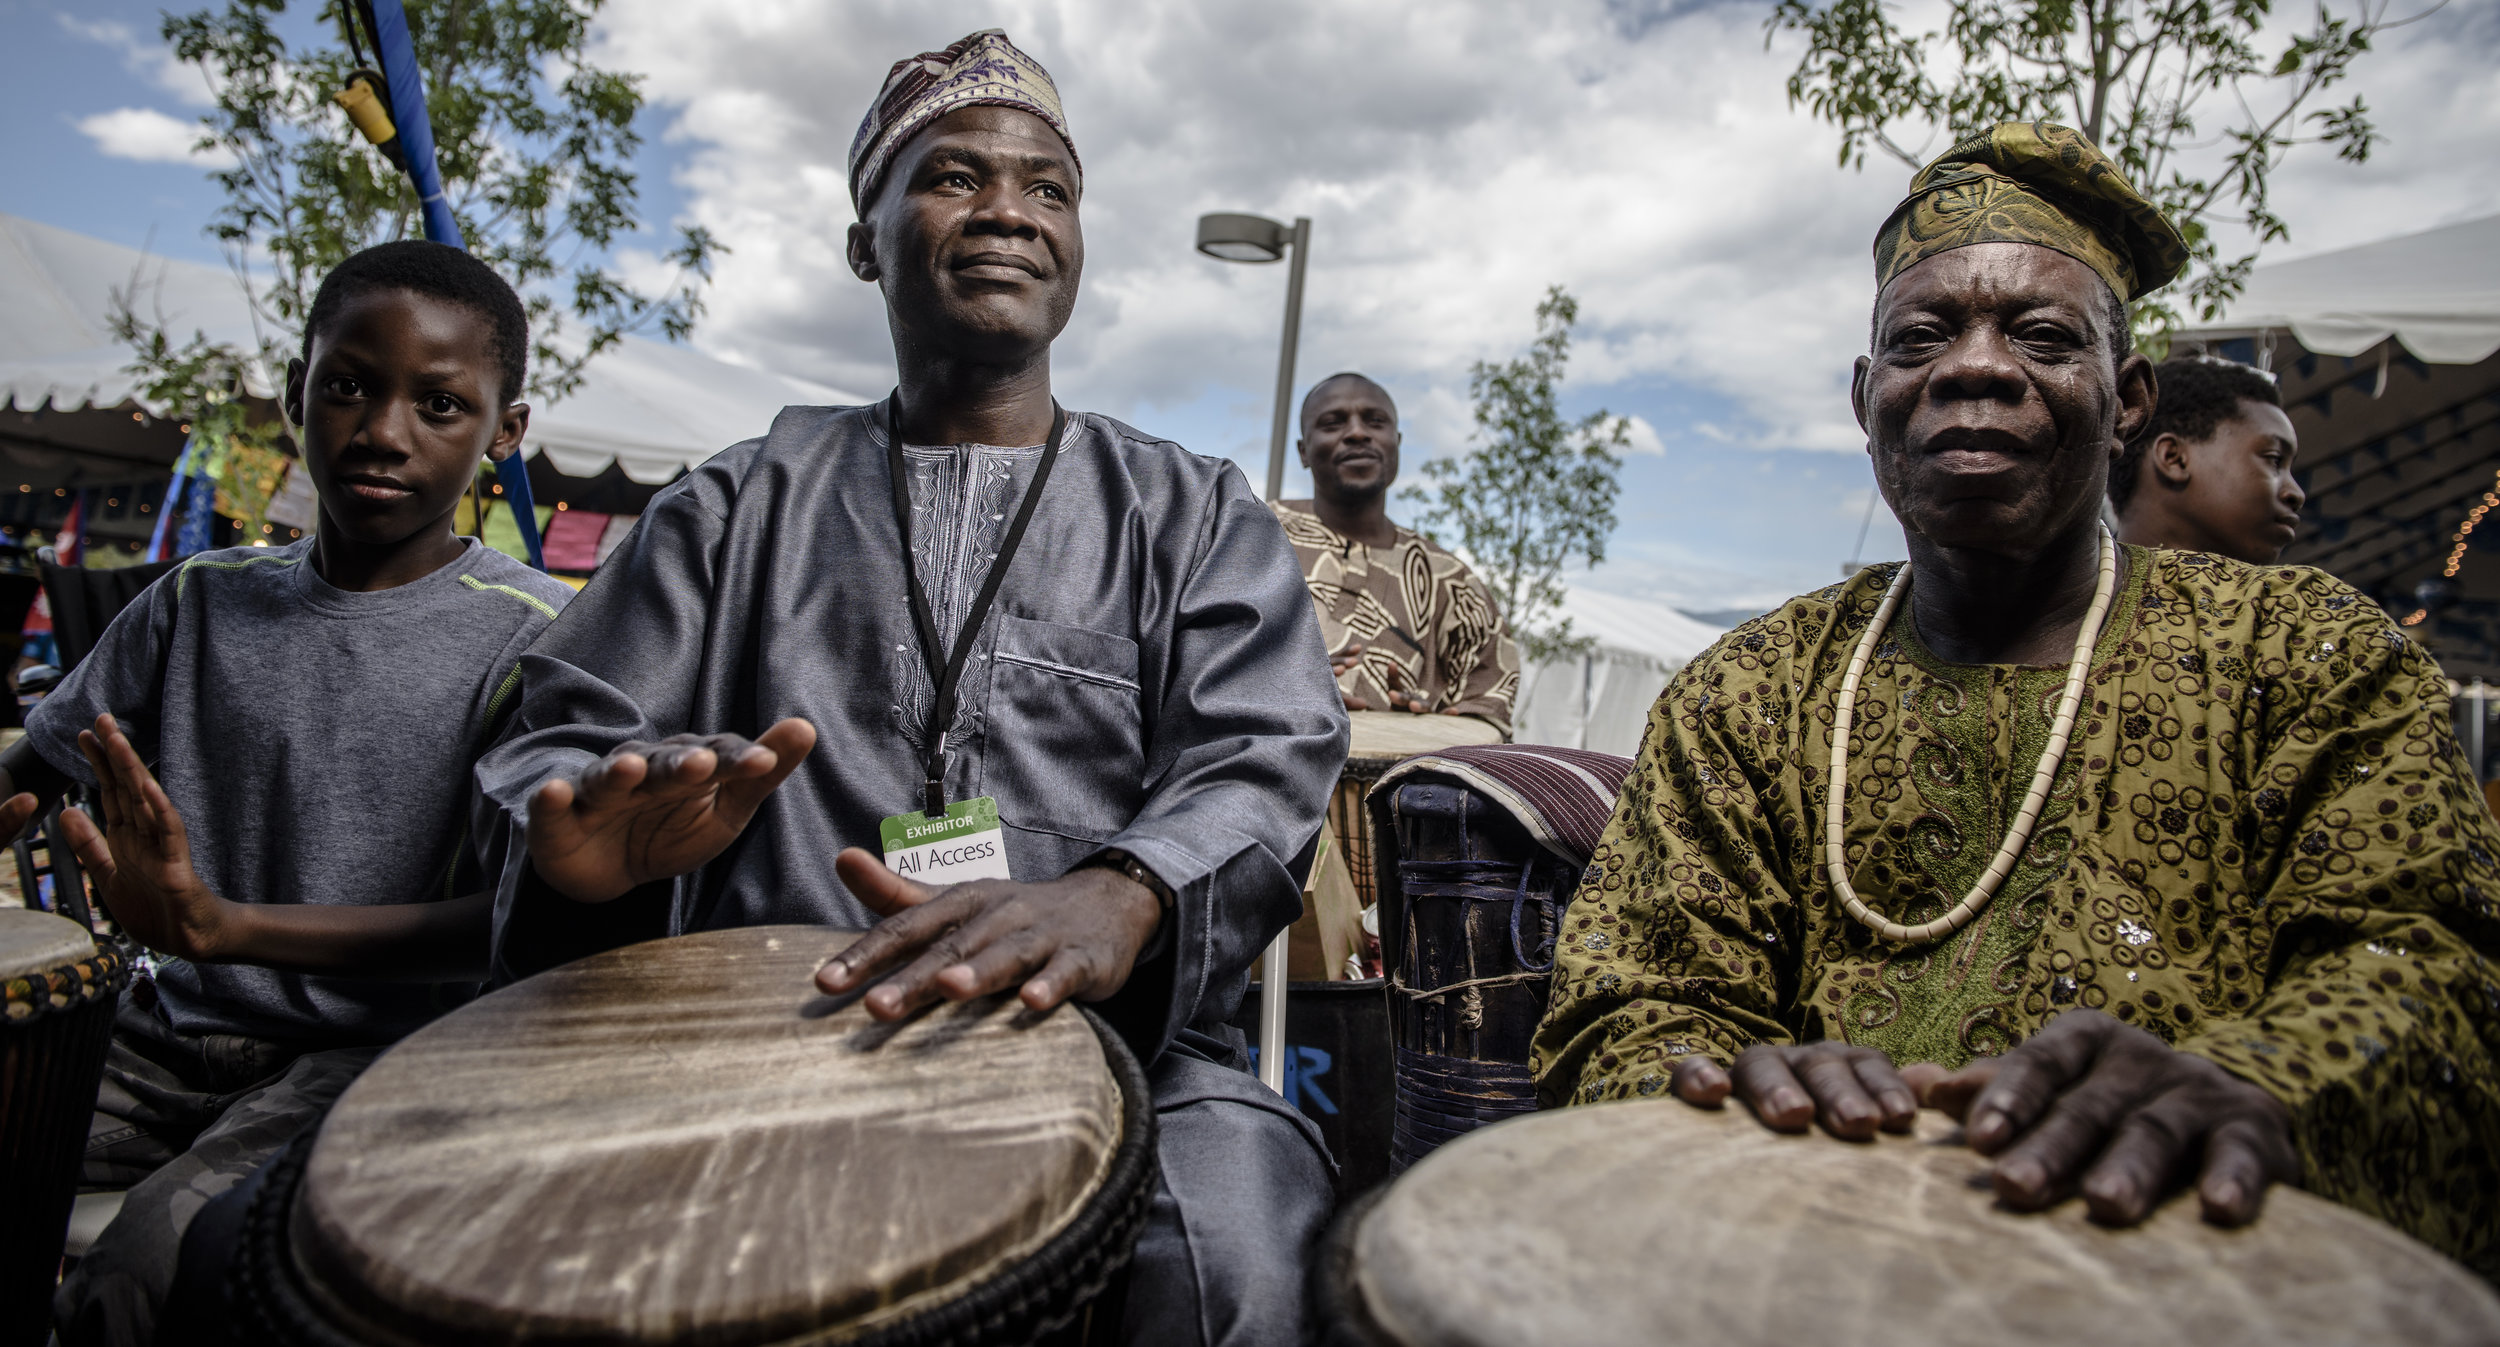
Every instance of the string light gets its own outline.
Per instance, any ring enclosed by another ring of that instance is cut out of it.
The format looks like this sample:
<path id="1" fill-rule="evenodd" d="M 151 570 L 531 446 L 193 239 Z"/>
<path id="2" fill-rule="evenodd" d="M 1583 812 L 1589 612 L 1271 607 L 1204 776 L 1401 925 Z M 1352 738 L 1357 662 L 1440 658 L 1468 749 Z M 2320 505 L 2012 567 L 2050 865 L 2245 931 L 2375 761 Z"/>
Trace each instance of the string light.
<path id="1" fill-rule="evenodd" d="M 2454 578 L 2461 566 L 2462 559 L 2467 548 L 2467 540 L 2487 513 L 2500 504 L 2500 474 L 2495 474 L 2494 488 L 2484 494 L 2479 504 L 2470 512 L 2456 534 L 2442 573 L 2444 577 Z"/>
<path id="2" fill-rule="evenodd" d="M 2418 608 L 2401 620 L 2401 626 L 2417 626 L 2427 618 L 2427 609 Z"/>

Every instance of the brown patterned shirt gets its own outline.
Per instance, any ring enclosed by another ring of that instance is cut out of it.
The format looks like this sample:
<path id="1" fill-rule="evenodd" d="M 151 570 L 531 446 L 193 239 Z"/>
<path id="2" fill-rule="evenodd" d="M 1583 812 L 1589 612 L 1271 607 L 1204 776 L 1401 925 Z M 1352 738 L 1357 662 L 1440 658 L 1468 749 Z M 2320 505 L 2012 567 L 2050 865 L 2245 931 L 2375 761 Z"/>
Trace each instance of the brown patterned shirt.
<path id="1" fill-rule="evenodd" d="M 1838 683 L 1895 567 L 1878 567 L 1742 625 L 1680 671 L 1653 709 L 1638 763 L 1567 915 L 1535 1065 L 1548 1104 L 1659 1094 L 1677 1057 L 1700 1052 L 1724 1062 L 1753 1042 L 1845 1041 L 1951 1066 L 2008 1049 L 2071 1007 L 2099 1008 L 2264 1087 L 2292 1110 L 2305 1187 L 2394 1223 L 2491 1277 L 2500 1266 L 2500 836 L 2455 742 L 2442 672 L 2375 604 L 2321 571 L 2251 566 L 2207 554 L 2128 547 L 2129 581 L 2098 645 L 2076 731 L 2031 841 L 1993 901 L 1969 926 L 1938 942 L 1903 947 L 1880 939 L 1845 913 L 1824 874 L 1826 784 Z M 1872 654 L 1852 730 L 1843 837 L 1853 887 L 1878 912 L 1907 924 L 1941 915 L 1991 860 L 2043 750 L 2064 670 L 1948 664 L 1922 646 L 1905 604 Z"/>
<path id="2" fill-rule="evenodd" d="M 1357 643 L 1364 647 L 1358 663 L 1339 678 L 1340 688 L 1378 710 L 1389 710 L 1391 694 L 1420 701 L 1428 713 L 1453 712 L 1484 719 L 1509 736 L 1519 673 L 1518 652 L 1485 588 L 1458 557 L 1412 530 L 1396 527 L 1394 545 L 1378 549 L 1349 539 L 1325 525 L 1304 500 L 1272 505 L 1292 544 L 1317 610 L 1324 639 L 1332 657 Z"/>

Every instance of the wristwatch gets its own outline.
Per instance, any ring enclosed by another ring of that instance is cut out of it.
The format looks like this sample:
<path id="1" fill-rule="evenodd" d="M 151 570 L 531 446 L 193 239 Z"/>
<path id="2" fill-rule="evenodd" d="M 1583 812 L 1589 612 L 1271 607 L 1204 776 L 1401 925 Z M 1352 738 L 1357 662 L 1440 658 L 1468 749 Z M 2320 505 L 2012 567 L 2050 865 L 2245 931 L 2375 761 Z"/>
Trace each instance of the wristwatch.
<path id="1" fill-rule="evenodd" d="M 1113 848 L 1104 850 L 1087 863 L 1089 867 L 1109 868 L 1142 885 L 1154 895 L 1163 911 L 1169 912 L 1175 904 L 1175 895 L 1172 889 L 1141 861 L 1123 850 Z"/>
<path id="2" fill-rule="evenodd" d="M 1085 868 L 1108 868 L 1144 886 L 1156 899 L 1159 905 L 1159 915 L 1153 931 L 1133 962 L 1140 965 L 1161 958 L 1171 944 L 1175 893 L 1139 859 L 1120 849 L 1112 848 L 1101 852 L 1085 863 Z"/>

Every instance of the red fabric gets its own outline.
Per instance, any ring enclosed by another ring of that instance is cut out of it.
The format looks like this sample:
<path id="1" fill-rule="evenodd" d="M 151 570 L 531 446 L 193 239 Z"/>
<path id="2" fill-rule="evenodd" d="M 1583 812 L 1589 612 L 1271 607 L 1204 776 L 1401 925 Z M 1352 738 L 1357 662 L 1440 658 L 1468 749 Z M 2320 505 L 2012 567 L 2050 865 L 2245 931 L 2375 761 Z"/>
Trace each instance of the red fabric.
<path id="1" fill-rule="evenodd" d="M 595 570 L 598 563 L 598 542 L 611 517 L 606 514 L 574 509 L 556 511 L 549 520 L 542 539 L 543 555 L 548 570 L 587 573 Z"/>
<path id="2" fill-rule="evenodd" d="M 57 564 L 68 566 L 80 565 L 82 559 L 87 497 L 87 492 L 82 489 L 73 495 L 70 510 L 56 533 L 54 548 Z"/>

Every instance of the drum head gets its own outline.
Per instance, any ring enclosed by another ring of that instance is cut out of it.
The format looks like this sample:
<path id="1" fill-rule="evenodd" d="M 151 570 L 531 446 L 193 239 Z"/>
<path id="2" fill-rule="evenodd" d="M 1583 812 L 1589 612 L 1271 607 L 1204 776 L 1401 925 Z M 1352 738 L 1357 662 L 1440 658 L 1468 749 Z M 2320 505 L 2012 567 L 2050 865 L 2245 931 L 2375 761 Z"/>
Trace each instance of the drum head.
<path id="1" fill-rule="evenodd" d="M 1456 747 L 1501 743 L 1501 731 L 1477 717 L 1378 711 L 1348 712 L 1351 731 L 1349 758 L 1356 761 L 1371 760 L 1393 761 Z"/>
<path id="2" fill-rule="evenodd" d="M 1922 1112 L 1916 1136 L 1847 1144 L 1820 1133 L 1775 1135 L 1739 1106 L 1710 1112 L 1665 1100 L 1578 1107 L 1519 1119 L 1474 1133 L 1436 1151 L 1393 1186 L 1353 1234 L 1355 1292 L 1376 1333 L 1399 1345 L 1651 1342 L 1740 1347 L 1836 1342 L 1928 1347 L 2105 1342 L 2141 1347 L 2400 1342 L 2416 1346 L 2500 1342 L 2500 1299 L 2468 1273 L 2386 1225 L 2293 1188 L 2272 1189 L 2259 1222 L 2238 1231 L 2204 1225 L 2193 1198 L 2171 1201 L 2141 1228 L 2115 1231 L 2091 1224 L 2077 1201 L 2028 1216 L 1995 1207 L 1984 1160 L 1959 1143 L 1959 1129 L 1941 1114 Z"/>
<path id="3" fill-rule="evenodd" d="M 0 908 L 0 979 L 17 978 L 52 971 L 91 957 L 97 948 L 93 936 L 76 922 L 54 914 L 19 908 Z"/>
<path id="4" fill-rule="evenodd" d="M 872 1021 L 854 999 L 822 997 L 810 977 L 852 934 L 813 927 L 767 927 L 657 941 L 593 957 L 506 988 L 459 1009 L 390 1050 L 342 1096 L 311 1147 L 289 1224 L 294 1266 L 325 1316 L 387 1340 L 763 1343 L 847 1340 L 993 1280 L 1071 1228 L 1122 1153 L 1124 1098 L 1091 1020 L 1072 1008 L 1036 1017 L 1010 998 L 942 1007 L 896 1026 Z"/>

